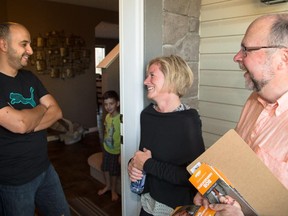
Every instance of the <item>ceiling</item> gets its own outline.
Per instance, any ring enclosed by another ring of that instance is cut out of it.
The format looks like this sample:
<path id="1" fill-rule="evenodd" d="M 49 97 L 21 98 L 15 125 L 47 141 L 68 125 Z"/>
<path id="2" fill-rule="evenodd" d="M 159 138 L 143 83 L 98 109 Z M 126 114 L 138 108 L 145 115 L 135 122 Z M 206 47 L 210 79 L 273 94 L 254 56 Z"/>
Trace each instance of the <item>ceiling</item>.
<path id="1" fill-rule="evenodd" d="M 102 9 L 114 11 L 118 11 L 119 9 L 119 0 L 47 0 L 45 1 L 50 1 L 62 3 L 77 5 L 82 6 L 97 8 Z"/>
<path id="2" fill-rule="evenodd" d="M 107 10 L 114 11 L 118 11 L 119 9 L 119 0 L 45 0 L 47 1 L 63 3 L 68 4 L 77 5 L 81 6 L 97 8 Z M 119 37 L 119 25 L 105 22 L 100 22 L 95 28 L 95 36 L 101 38 L 107 38 L 118 39 Z"/>

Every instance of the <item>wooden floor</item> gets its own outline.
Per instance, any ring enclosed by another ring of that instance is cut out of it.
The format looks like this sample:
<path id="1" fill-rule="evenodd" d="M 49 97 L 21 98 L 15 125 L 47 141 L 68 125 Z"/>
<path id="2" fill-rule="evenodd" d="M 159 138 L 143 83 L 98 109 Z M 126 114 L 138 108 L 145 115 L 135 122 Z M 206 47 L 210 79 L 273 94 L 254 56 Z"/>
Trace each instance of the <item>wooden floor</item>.
<path id="1" fill-rule="evenodd" d="M 121 197 L 118 201 L 114 202 L 111 201 L 111 194 L 107 193 L 101 196 L 97 194 L 98 190 L 103 187 L 103 184 L 99 182 L 90 176 L 90 170 L 89 166 L 87 162 L 87 158 L 93 153 L 101 151 L 101 148 L 99 144 L 98 133 L 92 133 L 85 135 L 80 142 L 70 145 L 66 145 L 62 142 L 58 141 L 52 141 L 48 143 L 48 153 L 51 161 L 54 166 L 60 177 L 63 188 L 66 195 L 67 200 L 72 199 L 76 197 L 87 197 L 107 213 L 112 216 L 121 216 Z"/>

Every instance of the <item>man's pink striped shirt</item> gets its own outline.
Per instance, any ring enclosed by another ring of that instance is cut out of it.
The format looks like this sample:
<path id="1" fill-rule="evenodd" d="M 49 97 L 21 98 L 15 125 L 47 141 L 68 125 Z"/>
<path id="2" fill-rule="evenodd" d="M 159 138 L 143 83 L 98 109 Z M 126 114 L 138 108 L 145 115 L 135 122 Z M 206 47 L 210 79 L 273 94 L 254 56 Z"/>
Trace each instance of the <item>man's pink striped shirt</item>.
<path id="1" fill-rule="evenodd" d="M 248 99 L 244 107 L 239 121 L 236 130 L 238 133 L 252 149 L 284 186 L 288 189 L 288 93 L 286 93 L 273 104 L 268 103 L 259 97 L 257 93 L 253 92 Z"/>

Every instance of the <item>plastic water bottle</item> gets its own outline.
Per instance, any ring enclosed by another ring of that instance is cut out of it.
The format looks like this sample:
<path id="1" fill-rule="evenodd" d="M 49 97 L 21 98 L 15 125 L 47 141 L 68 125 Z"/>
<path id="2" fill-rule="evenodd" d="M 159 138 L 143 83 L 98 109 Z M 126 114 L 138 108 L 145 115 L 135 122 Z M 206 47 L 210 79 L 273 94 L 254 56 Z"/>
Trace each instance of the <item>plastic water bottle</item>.
<path id="1" fill-rule="evenodd" d="M 145 181 L 146 177 L 146 174 L 143 170 L 143 177 L 141 179 L 134 182 L 131 182 L 130 189 L 133 193 L 140 194 L 143 192 L 144 188 Z"/>

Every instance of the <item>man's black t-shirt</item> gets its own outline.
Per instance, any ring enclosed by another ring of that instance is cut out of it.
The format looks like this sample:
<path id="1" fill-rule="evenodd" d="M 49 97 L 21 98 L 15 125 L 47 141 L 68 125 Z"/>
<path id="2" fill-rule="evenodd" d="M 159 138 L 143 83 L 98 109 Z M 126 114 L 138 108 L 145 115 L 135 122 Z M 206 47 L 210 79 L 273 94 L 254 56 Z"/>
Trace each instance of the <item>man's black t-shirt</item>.
<path id="1" fill-rule="evenodd" d="M 45 170 L 46 170 L 50 163 L 48 158 L 47 149 L 47 145 L 46 130 L 45 130 L 23 134 L 14 133 L 0 126 L 0 184 L 5 185 L 20 185 L 28 182 L 37 176 Z M 48 92 L 37 77 L 32 72 L 24 70 L 19 70 L 16 77 L 10 77 L 0 72 L 0 109 L 6 106 L 11 106 L 15 109 L 19 110 L 26 109 L 30 109 L 38 105 L 40 98 L 49 93 Z"/>

